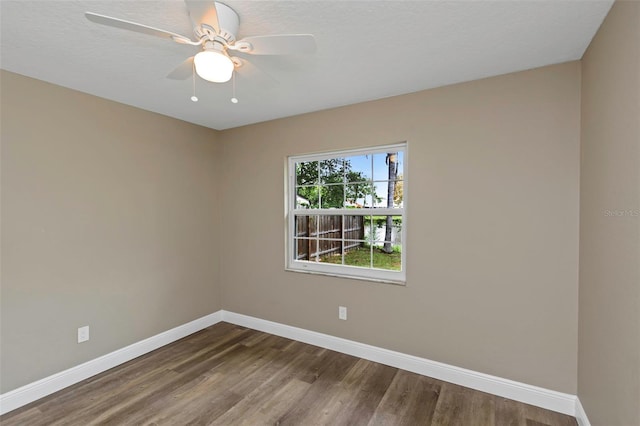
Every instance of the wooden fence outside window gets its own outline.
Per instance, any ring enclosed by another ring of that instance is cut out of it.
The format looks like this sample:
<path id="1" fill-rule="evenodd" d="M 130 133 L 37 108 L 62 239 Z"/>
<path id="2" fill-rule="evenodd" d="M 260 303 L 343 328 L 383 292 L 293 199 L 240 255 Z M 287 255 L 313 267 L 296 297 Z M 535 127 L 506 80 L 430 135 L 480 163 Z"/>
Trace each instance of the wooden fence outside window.
<path id="1" fill-rule="evenodd" d="M 322 215 L 316 216 L 296 216 L 296 260 L 308 260 L 315 261 L 332 254 L 341 254 L 343 250 L 343 242 L 345 252 L 351 249 L 362 246 L 365 235 L 364 216 Z"/>

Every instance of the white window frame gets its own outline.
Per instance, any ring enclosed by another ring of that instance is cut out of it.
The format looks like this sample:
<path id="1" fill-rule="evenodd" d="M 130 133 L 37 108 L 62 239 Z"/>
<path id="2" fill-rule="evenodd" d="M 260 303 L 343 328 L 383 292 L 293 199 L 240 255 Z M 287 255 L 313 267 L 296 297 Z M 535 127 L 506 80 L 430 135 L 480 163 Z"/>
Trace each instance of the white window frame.
<path id="1" fill-rule="evenodd" d="M 405 285 L 406 281 L 406 246 L 407 222 L 406 218 L 408 170 L 407 166 L 408 150 L 407 142 L 363 148 L 302 155 L 288 156 L 286 162 L 285 203 L 285 238 L 286 258 L 285 269 L 289 271 L 326 275 Z M 403 198 L 402 207 L 393 208 L 323 209 L 296 209 L 296 163 L 327 160 L 352 156 L 378 154 L 390 152 L 403 152 Z M 296 259 L 296 243 L 294 239 L 296 231 L 295 216 L 308 216 L 311 215 L 386 216 L 402 216 L 401 239 L 401 271 L 396 271 L 318 262 Z"/>

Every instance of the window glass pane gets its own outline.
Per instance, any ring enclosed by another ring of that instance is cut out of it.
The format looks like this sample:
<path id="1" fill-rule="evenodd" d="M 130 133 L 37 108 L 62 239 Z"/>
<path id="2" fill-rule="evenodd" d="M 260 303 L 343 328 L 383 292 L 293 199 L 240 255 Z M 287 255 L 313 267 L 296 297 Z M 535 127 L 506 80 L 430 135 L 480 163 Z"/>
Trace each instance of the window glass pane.
<path id="1" fill-rule="evenodd" d="M 329 185 L 321 187 L 321 208 L 327 209 L 330 208 L 343 208 L 344 204 L 344 185 L 340 184 L 335 185 Z"/>
<path id="2" fill-rule="evenodd" d="M 397 154 L 397 162 L 396 166 L 397 174 L 398 179 L 401 179 L 403 175 L 404 156 L 404 152 L 400 150 Z"/>
<path id="3" fill-rule="evenodd" d="M 301 238 L 294 238 L 295 252 L 295 260 L 299 260 L 306 261 L 310 260 L 310 253 L 315 253 L 315 246 L 316 242 L 315 239 Z"/>
<path id="4" fill-rule="evenodd" d="M 308 247 L 306 252 L 308 256 L 307 260 L 317 262 L 319 259 L 317 255 L 317 249 L 318 245 L 317 243 L 317 239 L 313 239 L 307 240 Z"/>
<path id="5" fill-rule="evenodd" d="M 299 215 L 295 217 L 295 233 L 294 237 L 299 238 L 306 238 L 315 237 L 315 233 L 317 232 L 317 225 L 318 217 L 316 216 Z"/>
<path id="6" fill-rule="evenodd" d="M 367 241 L 390 241 L 395 244 L 401 244 L 402 216 L 372 216 L 372 231 Z"/>
<path id="7" fill-rule="evenodd" d="M 403 206 L 404 192 L 404 181 L 402 180 L 396 180 L 393 189 L 393 207 L 396 208 L 402 208 Z"/>
<path id="8" fill-rule="evenodd" d="M 391 207 L 388 204 L 388 197 L 390 188 L 389 187 L 389 181 L 385 181 L 383 182 L 374 182 L 374 189 L 375 193 L 373 195 L 373 199 L 374 207 L 379 208 L 384 208 Z"/>
<path id="9" fill-rule="evenodd" d="M 366 228 L 368 224 L 365 225 L 365 216 L 347 215 L 343 216 L 344 235 L 344 239 L 355 240 L 359 240 L 361 241 L 365 240 Z"/>
<path id="10" fill-rule="evenodd" d="M 317 228 L 312 235 L 322 239 L 342 239 L 342 215 L 328 215 L 326 216 L 319 216 L 317 224 Z"/>
<path id="11" fill-rule="evenodd" d="M 374 193 L 373 198 L 374 206 L 380 208 L 402 207 L 403 191 L 404 186 L 403 183 L 398 184 L 398 180 L 402 178 L 402 162 L 405 155 L 401 152 L 391 152 L 389 153 L 382 153 L 374 154 L 374 185 Z"/>
<path id="12" fill-rule="evenodd" d="M 345 185 L 345 208 L 369 208 L 373 207 L 372 201 L 373 187 L 371 183 L 358 183 L 354 184 L 349 184 Z"/>
<path id="13" fill-rule="evenodd" d="M 361 155 L 357 156 L 345 157 L 345 174 L 346 182 L 363 182 L 372 180 L 372 155 Z"/>
<path id="14" fill-rule="evenodd" d="M 300 209 L 319 208 L 319 188 L 316 186 L 306 186 L 302 187 L 297 187 L 296 189 L 297 193 L 296 198 L 296 209 Z"/>
<path id="15" fill-rule="evenodd" d="M 344 261 L 344 265 L 355 266 L 369 268 L 371 267 L 371 246 L 365 242 L 359 241 L 346 241 L 345 244 Z"/>
<path id="16" fill-rule="evenodd" d="M 369 241 L 389 241 L 394 245 L 398 245 L 402 244 L 402 216 L 373 216 L 372 223 L 372 235 Z"/>
<path id="17" fill-rule="evenodd" d="M 388 153 L 380 153 L 374 154 L 373 165 L 373 180 L 395 180 L 403 168 L 398 169 L 399 161 L 404 156 L 397 152 L 390 152 Z"/>
<path id="18" fill-rule="evenodd" d="M 320 161 L 319 165 L 320 169 L 320 182 L 324 184 L 329 183 L 344 183 L 344 163 L 342 158 L 335 158 L 337 159 L 332 159 Z"/>
<path id="19" fill-rule="evenodd" d="M 296 163 L 296 185 L 312 185 L 318 183 L 318 161 L 311 161 L 309 162 L 302 162 Z"/>
<path id="20" fill-rule="evenodd" d="M 375 203 L 375 207 L 380 208 L 393 208 L 402 207 L 404 194 L 403 192 L 404 186 L 404 181 L 394 180 L 395 181 L 374 182 L 374 186 L 375 192 L 374 197 Z"/>
<path id="21" fill-rule="evenodd" d="M 318 258 L 320 262 L 331 263 L 341 263 L 342 250 L 342 240 L 336 240 L 318 239 L 318 249 L 320 250 L 312 255 L 314 260 Z"/>
<path id="22" fill-rule="evenodd" d="M 376 242 L 373 249 L 372 262 L 373 269 L 396 270 L 398 271 L 402 269 L 401 260 L 402 257 L 401 252 L 401 244 L 394 244 L 390 241 L 384 242 Z"/>
<path id="23" fill-rule="evenodd" d="M 342 241 L 329 240 L 329 241 L 320 240 L 321 251 L 320 262 L 341 265 L 343 261 L 342 246 Z"/>
<path id="24" fill-rule="evenodd" d="M 363 216 L 364 232 L 364 240 L 369 244 L 376 240 L 375 235 L 375 224 L 373 216 Z"/>

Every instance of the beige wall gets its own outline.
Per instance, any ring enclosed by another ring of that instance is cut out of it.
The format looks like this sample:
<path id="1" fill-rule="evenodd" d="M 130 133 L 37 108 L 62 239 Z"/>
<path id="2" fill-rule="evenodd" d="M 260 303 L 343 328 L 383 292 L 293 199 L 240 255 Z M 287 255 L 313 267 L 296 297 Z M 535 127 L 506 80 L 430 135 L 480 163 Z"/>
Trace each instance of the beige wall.
<path id="1" fill-rule="evenodd" d="M 215 131 L 2 71 L 1 76 L 2 207 L 1 338 L 1 392 L 5 392 L 221 309 L 218 275 L 219 246 L 217 189 L 219 156 Z M 91 341 L 81 344 L 75 343 L 78 326 L 91 326 Z"/>
<path id="2" fill-rule="evenodd" d="M 579 349 L 578 395 L 592 424 L 596 426 L 640 425 L 640 303 L 640 18 L 640 2 L 617 1 L 583 57 L 582 108 L 581 210 L 580 247 Z"/>
<path id="3" fill-rule="evenodd" d="M 225 242 L 221 265 L 223 300 L 227 310 L 334 335 L 568 393 L 576 393 L 578 268 L 580 63 L 574 62 L 229 130 L 220 135 L 224 160 L 221 201 L 226 210 L 222 235 Z M 287 155 L 390 143 L 409 140 L 407 287 L 284 271 L 284 162 Z M 349 308 L 349 321 L 337 320 L 338 304 Z"/>

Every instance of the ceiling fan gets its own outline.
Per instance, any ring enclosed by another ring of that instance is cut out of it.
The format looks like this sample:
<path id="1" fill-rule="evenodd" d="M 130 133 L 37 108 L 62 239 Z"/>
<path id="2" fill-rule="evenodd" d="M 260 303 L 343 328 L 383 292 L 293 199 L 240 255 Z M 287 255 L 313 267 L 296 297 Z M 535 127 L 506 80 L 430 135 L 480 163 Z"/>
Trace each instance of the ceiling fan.
<path id="1" fill-rule="evenodd" d="M 185 0 L 189 16 L 192 22 L 195 39 L 168 31 L 125 20 L 85 11 L 85 15 L 91 22 L 173 40 L 177 43 L 202 47 L 202 51 L 186 60 L 166 77 L 174 79 L 185 79 L 192 76 L 194 68 L 197 75 L 210 82 L 221 83 L 229 81 L 236 70 L 242 72 L 241 67 L 246 64 L 244 60 L 230 55 L 230 52 L 239 52 L 254 55 L 280 55 L 312 53 L 316 50 L 315 38 L 310 34 L 289 34 L 253 36 L 237 40 L 236 36 L 239 28 L 239 16 L 232 8 L 220 2 L 196 0 Z"/>

